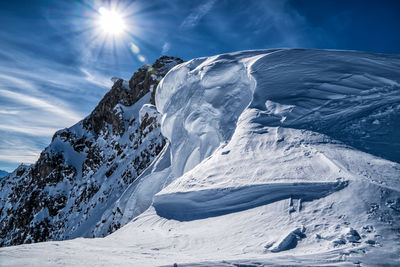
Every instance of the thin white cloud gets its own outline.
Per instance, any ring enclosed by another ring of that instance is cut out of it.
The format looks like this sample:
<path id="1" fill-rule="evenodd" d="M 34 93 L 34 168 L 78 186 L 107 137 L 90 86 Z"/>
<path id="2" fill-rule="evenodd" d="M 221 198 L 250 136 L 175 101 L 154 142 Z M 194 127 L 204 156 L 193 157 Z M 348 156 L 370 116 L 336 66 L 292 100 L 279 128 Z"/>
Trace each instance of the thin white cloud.
<path id="1" fill-rule="evenodd" d="M 19 112 L 20 111 L 14 110 L 0 110 L 0 114 L 18 114 Z"/>
<path id="2" fill-rule="evenodd" d="M 205 3 L 201 5 L 195 10 L 186 17 L 180 26 L 181 29 L 189 29 L 195 27 L 204 16 L 210 11 L 214 4 L 215 4 L 216 0 L 210 0 Z"/>
<path id="3" fill-rule="evenodd" d="M 21 163 L 35 163 L 44 147 L 51 142 L 51 138 L 56 131 L 71 126 L 82 119 L 95 105 L 107 89 L 111 82 L 100 74 L 87 68 L 83 70 L 77 66 L 74 70 L 54 62 L 48 63 L 21 53 L 17 50 L 11 49 L 14 61 L 6 66 L 7 61 L 0 63 L 0 169 L 11 171 Z M 28 61 L 30 65 L 37 65 L 37 69 L 26 68 Z"/>
<path id="4" fill-rule="evenodd" d="M 47 144 L 51 140 L 51 136 L 58 130 L 66 126 L 70 126 L 84 117 L 68 107 L 68 104 L 55 97 L 41 93 L 33 82 L 28 79 L 26 81 L 8 74 L 3 74 L 0 78 L 2 82 L 1 86 L 13 89 L 4 89 L 0 88 L 0 98 L 3 102 L 0 111 L 0 158 L 3 168 L 10 170 L 10 166 L 14 164 L 27 163 L 34 163 L 40 154 L 43 144 Z"/>
<path id="5" fill-rule="evenodd" d="M 85 78 L 84 79 L 89 82 L 100 87 L 106 87 L 108 88 L 112 86 L 112 81 L 111 83 L 110 77 L 105 77 L 88 70 L 88 69 L 81 67 L 80 70 L 85 76 Z"/>
<path id="6" fill-rule="evenodd" d="M 19 147 L 19 149 L 12 148 L 6 149 L 2 149 L 2 153 L 0 155 L 0 161 L 11 163 L 26 163 L 30 164 L 35 162 L 38 158 L 40 154 L 40 150 L 33 151 L 30 147 Z"/>
<path id="7" fill-rule="evenodd" d="M 48 140 L 50 137 L 35 136 L 34 139 L 32 136 L 21 133 L 9 132 L 4 132 L 0 130 L 1 139 L 0 146 L 0 162 L 2 162 L 2 168 L 10 172 L 14 170 L 16 166 L 22 163 L 27 164 L 31 164 L 35 162 L 38 158 L 40 154 L 44 147 L 48 144 Z"/>
<path id="8" fill-rule="evenodd" d="M 170 43 L 166 42 L 165 42 L 162 48 L 162 55 L 164 55 L 169 52 L 169 51 L 171 47 Z"/>
<path id="9" fill-rule="evenodd" d="M 79 50 L 67 44 L 50 45 L 43 47 L 43 41 L 47 40 L 46 35 L 40 36 L 35 40 L 35 36 L 17 35 L 11 32 L 1 31 L 0 36 L 0 91 L 0 169 L 11 170 L 21 163 L 34 163 L 45 146 L 51 142 L 51 138 L 57 130 L 69 127 L 82 119 L 93 109 L 112 83 L 99 66 L 98 62 L 91 61 L 86 65 Z"/>
<path id="10" fill-rule="evenodd" d="M 21 133 L 33 136 L 52 136 L 56 131 L 60 129 L 60 127 L 41 127 L 26 125 L 4 125 L 0 124 L 0 130 L 2 131 L 6 131 L 16 133 Z"/>
<path id="11" fill-rule="evenodd" d="M 71 110 L 67 110 L 65 109 L 47 102 L 44 100 L 31 96 L 26 95 L 19 93 L 13 92 L 8 90 L 0 89 L 0 93 L 3 97 L 11 99 L 23 104 L 31 106 L 36 108 L 45 110 L 52 113 L 56 114 L 67 120 L 71 122 L 77 122 L 83 117 Z"/>
<path id="12" fill-rule="evenodd" d="M 35 88 L 31 83 L 24 80 L 18 78 L 12 75 L 0 74 L 0 82 L 3 84 L 12 84 L 17 87 L 31 90 L 35 90 Z"/>

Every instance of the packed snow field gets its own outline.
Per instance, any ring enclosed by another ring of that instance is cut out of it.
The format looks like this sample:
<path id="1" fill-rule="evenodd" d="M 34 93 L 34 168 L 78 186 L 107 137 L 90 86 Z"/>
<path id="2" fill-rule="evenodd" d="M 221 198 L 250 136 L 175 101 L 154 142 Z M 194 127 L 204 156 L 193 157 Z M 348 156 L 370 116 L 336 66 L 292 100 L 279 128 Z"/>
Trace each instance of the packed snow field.
<path id="1" fill-rule="evenodd" d="M 42 243 L 0 248 L 0 265 L 9 266 L 97 265 L 154 266 L 164 265 L 193 266 L 235 266 L 242 265 L 258 266 L 275 264 L 308 265 L 340 265 L 357 264 L 374 266 L 378 264 L 400 265 L 400 56 L 357 52 L 281 49 L 277 50 L 247 51 L 191 60 L 173 68 L 159 83 L 155 97 L 157 110 L 146 104 L 139 113 L 154 113 L 161 126 L 161 133 L 168 139 L 167 144 L 153 162 L 121 196 L 118 202 L 129 210 L 144 211 L 125 226 L 105 238 L 83 239 Z"/>

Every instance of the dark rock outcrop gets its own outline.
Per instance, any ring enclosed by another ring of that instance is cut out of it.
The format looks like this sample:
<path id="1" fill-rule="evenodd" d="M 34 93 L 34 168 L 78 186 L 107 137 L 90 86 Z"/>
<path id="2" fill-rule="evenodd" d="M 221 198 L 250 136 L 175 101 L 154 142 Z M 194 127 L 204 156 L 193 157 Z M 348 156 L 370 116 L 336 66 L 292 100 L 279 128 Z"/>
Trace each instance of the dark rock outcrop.
<path id="1" fill-rule="evenodd" d="M 140 68 L 133 75 L 129 81 L 128 86 L 123 79 L 114 78 L 115 82 L 111 89 L 104 97 L 90 115 L 83 122 L 84 127 L 87 129 L 92 129 L 97 134 L 106 127 L 106 123 L 112 125 L 114 133 L 122 135 L 124 127 L 123 126 L 117 112 L 113 108 L 119 103 L 125 106 L 130 106 L 135 103 L 147 93 L 151 92 L 150 104 L 156 105 L 154 99 L 156 88 L 159 82 L 172 67 L 183 62 L 180 58 L 163 56 L 152 65 L 146 65 Z"/>
<path id="2" fill-rule="evenodd" d="M 163 148 L 166 142 L 160 131 L 160 125 L 156 118 L 147 114 L 139 121 L 138 112 L 143 104 L 154 103 L 154 93 L 159 82 L 170 69 L 184 61 L 173 57 L 162 57 L 153 64 L 141 67 L 128 82 L 122 79 L 114 79 L 114 84 L 90 115 L 72 127 L 58 131 L 53 137 L 51 144 L 42 152 L 37 162 L 30 166 L 22 165 L 6 177 L 0 180 L 0 246 L 4 246 L 52 240 L 60 240 L 82 236 L 86 237 L 103 236 L 114 231 L 123 225 L 115 217 L 102 221 L 101 218 L 105 211 L 113 209 L 115 202 L 128 186 L 148 167 Z M 119 216 L 122 211 L 115 210 L 115 215 Z"/>

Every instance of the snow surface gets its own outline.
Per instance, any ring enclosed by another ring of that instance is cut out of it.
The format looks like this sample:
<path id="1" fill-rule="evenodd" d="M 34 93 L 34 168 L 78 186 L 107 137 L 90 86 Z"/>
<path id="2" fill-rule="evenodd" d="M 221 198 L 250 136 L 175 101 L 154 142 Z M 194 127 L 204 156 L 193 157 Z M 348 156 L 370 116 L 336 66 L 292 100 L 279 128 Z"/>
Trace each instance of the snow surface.
<path id="1" fill-rule="evenodd" d="M 317 264 L 336 265 L 359 264 L 373 266 L 380 264 L 400 265 L 400 113 L 400 56 L 363 53 L 359 52 L 282 49 L 281 50 L 247 51 L 191 60 L 172 69 L 159 84 L 156 93 L 156 105 L 161 118 L 161 130 L 170 142 L 152 164 L 118 199 L 130 217 L 138 216 L 129 223 L 106 238 L 84 239 L 0 248 L 0 264 L 5 266 L 44 265 L 107 265 L 139 266 L 172 265 L 176 263 L 180 266 L 238 266 L 242 265 L 258 266 L 276 264 L 309 265 Z M 139 112 L 141 117 L 154 112 L 154 106 L 145 106 Z"/>

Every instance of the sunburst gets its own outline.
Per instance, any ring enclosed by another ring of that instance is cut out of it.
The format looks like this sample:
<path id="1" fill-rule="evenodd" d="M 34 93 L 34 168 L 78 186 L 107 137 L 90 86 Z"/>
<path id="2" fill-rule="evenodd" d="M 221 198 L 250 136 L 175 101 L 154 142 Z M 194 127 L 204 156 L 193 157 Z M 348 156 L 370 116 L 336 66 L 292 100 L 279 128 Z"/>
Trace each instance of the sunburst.
<path id="1" fill-rule="evenodd" d="M 99 17 L 98 15 L 97 24 L 103 33 L 112 35 L 116 36 L 119 35 L 125 31 L 126 29 L 126 24 L 124 20 L 123 15 L 119 13 L 116 10 L 108 9 L 104 7 L 100 7 L 98 11 Z"/>

